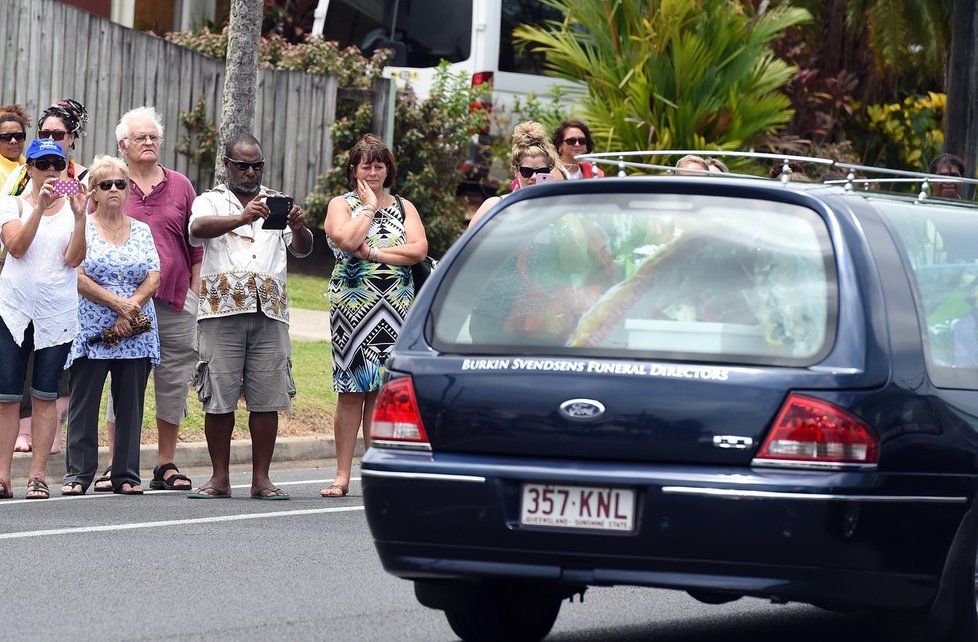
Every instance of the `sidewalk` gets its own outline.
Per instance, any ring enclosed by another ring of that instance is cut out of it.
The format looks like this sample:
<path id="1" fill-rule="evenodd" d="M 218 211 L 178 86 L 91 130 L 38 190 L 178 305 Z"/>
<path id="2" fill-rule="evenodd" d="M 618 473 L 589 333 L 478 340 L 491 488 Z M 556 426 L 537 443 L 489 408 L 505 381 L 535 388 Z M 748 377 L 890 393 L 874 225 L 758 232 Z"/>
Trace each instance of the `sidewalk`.
<path id="1" fill-rule="evenodd" d="M 281 437 L 277 440 L 272 467 L 285 465 L 294 466 L 335 466 L 335 446 L 332 436 Z M 290 336 L 293 341 L 330 341 L 329 312 L 290 308 Z M 192 471 L 199 476 L 210 472 L 211 465 L 206 442 L 177 443 L 176 462 L 182 472 Z M 15 486 L 24 484 L 30 471 L 31 453 L 14 453 L 11 475 Z M 231 455 L 231 466 L 251 466 L 251 441 L 244 439 L 232 440 Z M 144 485 L 148 484 L 157 460 L 157 444 L 141 445 L 141 469 Z M 62 452 L 50 455 L 47 467 L 48 481 L 58 483 L 66 468 L 65 453 L 63 449 Z M 109 464 L 107 447 L 99 447 L 99 475 Z M 362 439 L 358 439 L 355 457 L 360 458 L 364 451 Z"/>
<path id="2" fill-rule="evenodd" d="M 329 313 L 324 311 L 289 308 L 290 322 L 289 334 L 292 341 L 330 341 L 330 334 Z"/>

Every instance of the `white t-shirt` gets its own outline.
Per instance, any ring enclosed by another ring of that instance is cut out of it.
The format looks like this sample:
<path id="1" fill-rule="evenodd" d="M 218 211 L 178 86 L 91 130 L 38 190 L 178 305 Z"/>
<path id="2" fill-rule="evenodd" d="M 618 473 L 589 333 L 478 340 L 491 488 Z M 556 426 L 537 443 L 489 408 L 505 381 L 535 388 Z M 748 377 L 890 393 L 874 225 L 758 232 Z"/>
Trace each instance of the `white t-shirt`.
<path id="1" fill-rule="evenodd" d="M 22 345 L 25 331 L 29 323 L 34 322 L 34 349 L 41 349 L 71 342 L 78 333 L 78 298 L 76 270 L 65 262 L 64 255 L 74 228 L 74 216 L 68 201 L 64 200 L 61 209 L 55 214 L 42 216 L 36 236 L 24 256 L 17 258 L 8 254 L 5 265 L 0 275 L 0 315 L 17 344 Z M 26 219 L 32 212 L 32 206 L 21 198 L 23 214 L 19 217 L 16 197 L 6 196 L 0 198 L 0 228 L 19 218 Z"/>

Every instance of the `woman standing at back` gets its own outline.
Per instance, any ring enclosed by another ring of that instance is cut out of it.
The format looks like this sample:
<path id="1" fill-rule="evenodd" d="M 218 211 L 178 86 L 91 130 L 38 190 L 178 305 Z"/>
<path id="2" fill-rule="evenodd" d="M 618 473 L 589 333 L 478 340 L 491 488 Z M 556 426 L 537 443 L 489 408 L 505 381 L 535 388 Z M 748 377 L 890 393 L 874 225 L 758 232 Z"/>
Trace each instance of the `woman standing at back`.
<path id="1" fill-rule="evenodd" d="M 26 112 L 22 105 L 10 105 L 0 107 L 0 184 L 5 183 L 12 172 L 16 171 L 24 162 L 23 152 L 27 135 L 26 130 L 29 126 Z"/>

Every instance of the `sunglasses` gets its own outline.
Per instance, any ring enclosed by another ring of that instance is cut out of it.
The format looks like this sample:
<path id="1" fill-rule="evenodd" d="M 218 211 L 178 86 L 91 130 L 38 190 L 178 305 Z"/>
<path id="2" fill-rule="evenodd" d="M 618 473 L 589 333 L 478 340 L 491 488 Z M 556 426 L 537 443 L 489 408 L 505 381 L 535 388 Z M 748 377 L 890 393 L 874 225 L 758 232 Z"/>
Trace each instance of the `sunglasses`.
<path id="1" fill-rule="evenodd" d="M 0 141 L 8 144 L 14 142 L 22 142 L 26 140 L 26 133 L 22 132 L 20 133 L 10 133 L 0 134 Z"/>
<path id="2" fill-rule="evenodd" d="M 262 170 L 265 164 L 264 160 L 253 162 L 241 161 L 232 159 L 226 156 L 224 158 L 238 170 L 243 172 L 247 170 L 249 167 L 253 169 L 257 172 Z"/>
<path id="3" fill-rule="evenodd" d="M 47 171 L 53 167 L 56 171 L 64 171 L 67 166 L 66 160 L 61 158 L 56 158 L 53 160 L 48 160 L 43 158 L 29 162 L 40 171 Z"/>
<path id="4" fill-rule="evenodd" d="M 529 178 L 535 174 L 542 174 L 549 173 L 552 169 L 551 167 L 547 166 L 535 168 L 523 166 L 519 166 L 518 170 L 521 176 L 525 178 Z"/>
<path id="5" fill-rule="evenodd" d="M 576 138 L 564 138 L 564 142 L 570 145 L 586 145 L 587 141 L 586 137 L 578 137 Z"/>
<path id="6" fill-rule="evenodd" d="M 939 171 L 935 173 L 938 175 L 959 178 L 961 177 L 961 174 L 955 171 L 951 170 L 952 171 Z"/>
<path id="7" fill-rule="evenodd" d="M 115 179 L 113 180 L 103 180 L 98 183 L 98 187 L 103 191 L 108 191 L 114 186 L 118 190 L 123 191 L 127 188 L 128 184 L 126 180 L 122 179 Z"/>
<path id="8" fill-rule="evenodd" d="M 38 132 L 39 138 L 48 138 L 52 139 L 56 141 L 60 141 L 64 139 L 68 132 L 64 130 L 41 130 Z"/>

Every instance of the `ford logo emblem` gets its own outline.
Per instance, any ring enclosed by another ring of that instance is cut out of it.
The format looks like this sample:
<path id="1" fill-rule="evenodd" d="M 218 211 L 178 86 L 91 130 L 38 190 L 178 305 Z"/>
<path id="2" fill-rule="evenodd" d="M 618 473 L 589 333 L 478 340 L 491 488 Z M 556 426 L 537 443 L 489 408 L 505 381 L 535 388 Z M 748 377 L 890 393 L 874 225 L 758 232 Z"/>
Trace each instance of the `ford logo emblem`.
<path id="1" fill-rule="evenodd" d="M 595 419 L 603 415 L 606 409 L 604 405 L 598 401 L 590 399 L 573 399 L 563 402 L 560 406 L 560 412 L 566 417 L 573 420 L 588 420 Z"/>

